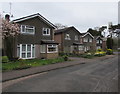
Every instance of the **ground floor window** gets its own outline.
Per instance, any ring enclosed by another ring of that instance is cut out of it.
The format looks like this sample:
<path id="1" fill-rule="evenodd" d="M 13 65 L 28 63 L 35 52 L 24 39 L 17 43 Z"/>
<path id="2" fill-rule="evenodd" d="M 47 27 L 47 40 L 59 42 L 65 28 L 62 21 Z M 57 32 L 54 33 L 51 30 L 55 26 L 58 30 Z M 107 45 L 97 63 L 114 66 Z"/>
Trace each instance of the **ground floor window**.
<path id="1" fill-rule="evenodd" d="M 17 47 L 17 56 L 20 58 L 27 59 L 36 57 L 35 56 L 35 48 L 34 44 L 18 44 Z"/>
<path id="2" fill-rule="evenodd" d="M 79 46 L 79 50 L 83 50 L 83 46 Z"/>
<path id="3" fill-rule="evenodd" d="M 90 48 L 91 47 L 87 46 L 83 49 L 86 51 L 90 50 Z"/>
<path id="4" fill-rule="evenodd" d="M 40 45 L 40 53 L 45 53 L 46 51 L 46 45 Z"/>
<path id="5" fill-rule="evenodd" d="M 58 52 L 58 46 L 57 45 L 53 45 L 49 44 L 51 45 L 47 45 L 47 52 L 49 53 L 53 53 Z"/>
<path id="6" fill-rule="evenodd" d="M 102 48 L 100 47 L 102 46 L 97 46 L 96 50 L 97 48 L 97 50 Z"/>

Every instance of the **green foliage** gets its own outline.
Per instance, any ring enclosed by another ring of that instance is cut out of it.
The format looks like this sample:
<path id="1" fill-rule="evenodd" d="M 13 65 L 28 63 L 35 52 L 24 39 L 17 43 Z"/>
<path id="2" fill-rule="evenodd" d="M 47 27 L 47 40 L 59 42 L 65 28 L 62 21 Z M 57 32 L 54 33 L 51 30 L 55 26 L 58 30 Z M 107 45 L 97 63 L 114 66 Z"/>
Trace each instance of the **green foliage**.
<path id="1" fill-rule="evenodd" d="M 58 57 L 60 58 L 50 59 L 43 60 L 39 59 L 33 59 L 29 60 L 21 59 L 14 62 L 10 61 L 7 63 L 3 63 L 2 66 L 2 70 L 6 70 L 4 71 L 8 70 L 6 71 L 11 70 L 19 70 L 17 69 L 21 70 L 19 69 L 24 69 L 32 67 L 40 66 L 45 65 L 57 63 L 65 61 L 63 57 Z"/>
<path id="2" fill-rule="evenodd" d="M 108 49 L 112 49 L 113 47 L 113 43 L 114 45 L 113 40 L 112 38 L 107 38 L 107 47 Z"/>
<path id="3" fill-rule="evenodd" d="M 2 56 L 2 63 L 6 63 L 10 61 L 9 60 L 7 56 Z"/>
<path id="4" fill-rule="evenodd" d="M 65 55 L 63 57 L 65 61 L 68 61 L 68 57 L 69 56 Z"/>
<path id="5" fill-rule="evenodd" d="M 88 32 L 94 36 L 101 36 L 101 32 L 94 30 L 92 28 L 88 28 L 90 29 L 86 32 Z"/>
<path id="6" fill-rule="evenodd" d="M 101 52 L 103 50 L 101 49 L 97 49 L 98 52 Z"/>
<path id="7" fill-rule="evenodd" d="M 86 53 L 82 55 L 80 55 L 84 58 L 92 59 L 94 56 L 92 53 Z"/>
<path id="8" fill-rule="evenodd" d="M 102 56 L 105 56 L 106 54 L 106 52 L 102 51 L 96 51 L 94 55 L 95 56 L 100 56 L 98 57 Z"/>
<path id="9" fill-rule="evenodd" d="M 107 52 L 106 52 L 108 55 L 112 55 L 113 54 L 113 50 L 111 49 L 107 49 Z"/>

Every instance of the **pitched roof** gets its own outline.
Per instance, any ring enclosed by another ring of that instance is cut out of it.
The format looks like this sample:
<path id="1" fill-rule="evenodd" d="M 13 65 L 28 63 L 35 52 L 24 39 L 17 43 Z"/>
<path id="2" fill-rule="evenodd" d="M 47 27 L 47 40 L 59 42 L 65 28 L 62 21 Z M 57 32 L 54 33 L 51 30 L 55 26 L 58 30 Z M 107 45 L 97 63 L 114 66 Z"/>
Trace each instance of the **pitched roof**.
<path id="1" fill-rule="evenodd" d="M 68 27 L 61 29 L 55 30 L 55 34 L 57 34 L 65 32 L 71 29 L 74 29 L 81 34 L 74 26 L 70 26 L 72 27 Z"/>
<path id="2" fill-rule="evenodd" d="M 13 20 L 13 22 L 19 22 L 29 19 L 36 17 L 38 17 L 43 21 L 50 26 L 54 28 L 56 28 L 56 26 L 49 21 L 44 17 L 38 13 L 24 17 Z"/>
<path id="3" fill-rule="evenodd" d="M 88 32 L 84 33 L 82 33 L 82 37 L 84 37 L 89 34 L 93 39 L 95 37 L 93 36 Z"/>

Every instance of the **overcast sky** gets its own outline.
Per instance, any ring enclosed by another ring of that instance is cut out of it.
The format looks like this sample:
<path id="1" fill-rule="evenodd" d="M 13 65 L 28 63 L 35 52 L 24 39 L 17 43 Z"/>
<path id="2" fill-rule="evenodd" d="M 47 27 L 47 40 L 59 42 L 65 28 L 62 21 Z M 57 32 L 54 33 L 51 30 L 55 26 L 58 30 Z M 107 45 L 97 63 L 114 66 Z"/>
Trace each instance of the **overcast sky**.
<path id="1" fill-rule="evenodd" d="M 114 24 L 118 24 L 118 3 L 116 2 L 60 2 L 62 3 L 58 2 L 13 2 L 12 5 L 11 12 L 14 16 L 15 17 L 11 19 L 15 19 L 21 17 L 27 16 L 35 13 L 39 13 L 45 17 L 46 18 L 53 23 L 60 23 L 64 25 L 71 26 L 75 26 L 80 32 L 84 32 L 88 30 L 88 28 L 92 28 L 108 24 L 108 22 L 112 22 Z M 7 3 L 2 3 L 2 11 L 9 12 L 10 8 L 10 7 L 9 3 L 5 2 Z"/>

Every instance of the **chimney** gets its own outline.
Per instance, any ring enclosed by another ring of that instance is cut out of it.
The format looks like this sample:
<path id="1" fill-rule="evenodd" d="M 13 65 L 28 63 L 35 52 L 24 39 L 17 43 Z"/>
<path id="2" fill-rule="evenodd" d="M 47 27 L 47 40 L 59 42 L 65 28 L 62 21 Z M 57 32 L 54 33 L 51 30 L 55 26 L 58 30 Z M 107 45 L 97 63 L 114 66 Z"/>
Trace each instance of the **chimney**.
<path id="1" fill-rule="evenodd" d="M 10 15 L 8 14 L 5 15 L 5 21 L 6 19 L 9 23 L 10 19 Z"/>

